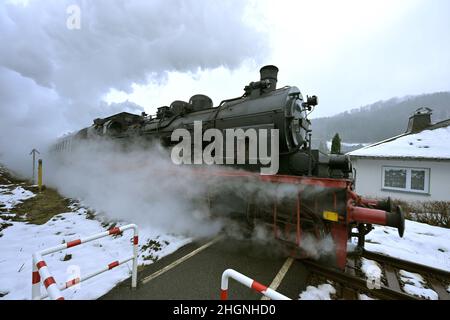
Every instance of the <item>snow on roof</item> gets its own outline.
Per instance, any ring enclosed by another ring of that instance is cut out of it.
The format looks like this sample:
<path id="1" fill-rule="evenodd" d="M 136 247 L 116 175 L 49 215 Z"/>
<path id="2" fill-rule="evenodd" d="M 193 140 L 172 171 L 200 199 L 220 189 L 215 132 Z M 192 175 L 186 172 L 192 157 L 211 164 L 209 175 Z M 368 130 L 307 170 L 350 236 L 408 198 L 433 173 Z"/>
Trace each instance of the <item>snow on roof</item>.
<path id="1" fill-rule="evenodd" d="M 371 157 L 420 158 L 445 159 L 450 159 L 450 126 L 431 130 L 427 130 L 414 134 L 403 135 L 374 144 L 362 148 L 348 153 L 348 155 L 355 157 Z"/>

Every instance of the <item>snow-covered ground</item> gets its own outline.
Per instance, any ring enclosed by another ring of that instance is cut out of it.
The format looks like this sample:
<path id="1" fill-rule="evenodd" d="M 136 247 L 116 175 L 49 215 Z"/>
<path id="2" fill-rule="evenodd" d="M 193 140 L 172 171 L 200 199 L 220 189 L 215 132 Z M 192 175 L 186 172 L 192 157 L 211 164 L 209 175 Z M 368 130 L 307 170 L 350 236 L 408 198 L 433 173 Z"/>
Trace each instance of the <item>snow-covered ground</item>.
<path id="1" fill-rule="evenodd" d="M 427 299 L 434 300 L 438 300 L 438 295 L 433 289 L 425 288 L 426 282 L 421 275 L 414 273 L 408 272 L 404 270 L 400 270 L 399 272 L 401 280 L 405 283 L 403 288 L 405 292 L 410 293 L 408 294 L 419 296 Z"/>
<path id="2" fill-rule="evenodd" d="M 450 271 L 450 229 L 432 226 L 422 223 L 406 220 L 404 237 L 400 238 L 396 229 L 391 227 L 377 226 L 366 237 L 366 242 L 365 247 L 367 250 L 384 254 L 401 259 L 445 270 Z"/>
<path id="3" fill-rule="evenodd" d="M 1 186 L 0 184 L 0 204 L 4 205 L 0 209 L 2 211 L 13 209 L 13 207 L 27 199 L 31 198 L 35 196 L 32 192 L 25 189 L 20 186 L 5 185 Z"/>
<path id="4" fill-rule="evenodd" d="M 93 220 L 84 208 L 58 215 L 43 225 L 37 225 L 6 220 L 14 214 L 12 208 L 18 203 L 33 196 L 31 192 L 18 187 L 13 192 L 4 188 L 0 189 L 0 204 L 6 205 L 2 210 L 10 213 L 0 213 L 0 226 L 7 227 L 0 231 L 0 299 L 31 299 L 31 253 L 69 241 L 101 232 L 106 230 L 101 221 Z M 72 248 L 45 257 L 46 263 L 59 284 L 73 278 L 73 271 L 79 269 L 81 275 L 95 271 L 116 260 L 128 257 L 132 254 L 132 247 L 131 242 L 132 232 L 126 231 L 123 235 L 115 238 L 107 237 Z M 139 233 L 140 244 L 139 257 L 139 264 L 148 264 L 153 263 L 149 256 L 160 258 L 171 253 L 192 240 L 186 238 L 165 234 L 150 228 L 140 228 Z M 131 261 L 126 264 L 81 283 L 77 288 L 67 290 L 63 292 L 66 299 L 96 299 L 109 291 L 118 283 L 130 276 L 131 272 Z M 71 254 L 71 259 L 64 261 L 66 254 Z M 145 251 L 142 247 L 147 244 Z M 45 290 L 41 287 L 42 295 Z M 124 222 L 119 225 L 128 224 Z"/>
<path id="5" fill-rule="evenodd" d="M 312 286 L 308 286 L 305 291 L 301 292 L 299 296 L 299 300 L 331 300 L 331 295 L 336 293 L 336 289 L 330 284 L 326 283 L 327 284 L 323 284 L 316 286 L 318 287 Z"/>
<path id="6" fill-rule="evenodd" d="M 372 279 L 374 280 L 381 279 L 382 273 L 382 271 L 378 263 L 372 260 L 362 258 L 362 261 L 361 270 L 365 275 L 367 279 Z"/>
<path id="7" fill-rule="evenodd" d="M 375 300 L 375 299 L 368 296 L 364 294 L 359 294 L 358 296 L 359 300 Z"/>

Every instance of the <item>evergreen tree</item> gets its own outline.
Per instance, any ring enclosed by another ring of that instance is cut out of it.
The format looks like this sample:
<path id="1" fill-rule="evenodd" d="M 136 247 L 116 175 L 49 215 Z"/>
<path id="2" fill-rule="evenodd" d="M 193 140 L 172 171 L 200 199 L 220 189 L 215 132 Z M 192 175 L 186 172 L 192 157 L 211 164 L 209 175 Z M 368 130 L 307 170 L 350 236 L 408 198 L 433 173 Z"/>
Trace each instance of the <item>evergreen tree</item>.
<path id="1" fill-rule="evenodd" d="M 331 151 L 332 154 L 340 154 L 341 152 L 341 140 L 338 133 L 336 133 L 333 138 L 332 140 Z"/>

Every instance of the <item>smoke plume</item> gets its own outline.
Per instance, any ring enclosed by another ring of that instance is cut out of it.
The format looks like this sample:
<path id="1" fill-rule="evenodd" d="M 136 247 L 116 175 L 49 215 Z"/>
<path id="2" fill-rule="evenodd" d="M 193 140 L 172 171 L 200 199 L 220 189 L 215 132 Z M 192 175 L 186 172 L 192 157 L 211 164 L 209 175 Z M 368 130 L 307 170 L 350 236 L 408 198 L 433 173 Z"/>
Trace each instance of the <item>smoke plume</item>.
<path id="1" fill-rule="evenodd" d="M 244 59 L 256 59 L 265 52 L 264 36 L 246 23 L 246 4 L 237 0 L 219 2 L 188 0 L 165 1 L 161 0 L 150 1 L 142 0 L 118 1 L 103 0 L 89 1 L 34 0 L 2 2 L 0 6 L 0 37 L 2 44 L 0 55 L 0 161 L 25 176 L 31 176 L 31 159 L 28 154 L 32 148 L 43 149 L 59 135 L 89 125 L 94 118 L 110 115 L 120 111 L 141 112 L 143 108 L 133 103 L 109 104 L 103 101 L 103 97 L 112 89 L 130 92 L 133 84 L 144 84 L 150 82 L 164 82 L 167 73 L 173 71 L 194 73 L 200 70 L 222 66 L 231 69 L 238 67 Z M 66 11 L 70 5 L 78 5 L 80 9 L 80 29 L 71 30 L 65 25 L 69 15 Z"/>
<path id="2" fill-rule="evenodd" d="M 147 226 L 165 233 L 182 234 L 188 236 L 209 236 L 220 231 L 221 226 L 219 220 L 215 220 L 211 217 L 205 201 L 198 200 L 206 194 L 206 183 L 192 175 L 192 170 L 171 164 L 169 153 L 157 144 L 144 149 L 137 146 L 130 146 L 124 147 L 110 141 L 92 141 L 84 143 L 72 148 L 72 152 L 52 154 L 51 160 L 47 165 L 47 183 L 57 188 L 64 195 L 80 199 L 82 204 L 92 209 L 109 220 L 132 222 L 142 226 Z"/>

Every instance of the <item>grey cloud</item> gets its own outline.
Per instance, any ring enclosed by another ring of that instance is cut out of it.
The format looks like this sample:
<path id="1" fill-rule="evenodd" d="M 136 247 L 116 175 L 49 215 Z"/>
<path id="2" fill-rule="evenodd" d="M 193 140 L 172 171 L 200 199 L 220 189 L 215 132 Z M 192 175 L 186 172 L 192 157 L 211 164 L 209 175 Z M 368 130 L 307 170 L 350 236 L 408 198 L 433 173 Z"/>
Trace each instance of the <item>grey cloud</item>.
<path id="1" fill-rule="evenodd" d="M 239 2 L 183 1 L 118 1 L 99 0 L 80 3 L 81 13 L 81 30 L 68 30 L 65 25 L 66 14 L 65 10 L 72 1 L 32 1 L 27 8 L 11 6 L 2 9 L 2 13 L 6 26 L 1 35 L 9 44 L 1 58 L 3 65 L 33 79 L 40 84 L 55 87 L 57 91 L 67 97 L 96 96 L 112 87 L 124 90 L 129 89 L 132 82 L 144 82 L 149 73 L 160 75 L 171 70 L 186 71 L 223 65 L 235 68 L 245 58 L 252 57 L 262 50 L 261 42 L 262 37 L 242 21 L 243 5 Z"/>
<path id="2" fill-rule="evenodd" d="M 107 105 L 101 98 L 112 88 L 129 92 L 133 83 L 145 83 L 150 80 L 163 80 L 169 71 L 194 72 L 203 69 L 224 66 L 231 69 L 237 68 L 244 59 L 257 59 L 267 50 L 263 35 L 245 23 L 243 18 L 246 4 L 241 1 L 209 1 L 183 0 L 167 1 L 159 0 L 149 1 L 141 0 L 119 1 L 102 0 L 90 1 L 52 1 L 34 0 L 25 6 L 0 3 L 0 37 L 2 44 L 0 55 L 0 77 L 2 84 L 0 91 L 0 151 L 0 162 L 13 165 L 18 160 L 7 152 L 13 144 L 15 153 L 25 155 L 27 150 L 36 147 L 64 132 L 88 125 L 93 118 L 114 113 L 123 110 L 140 112 L 142 108 L 132 103 Z M 77 3 L 81 9 L 81 30 L 66 29 L 67 7 Z"/>

